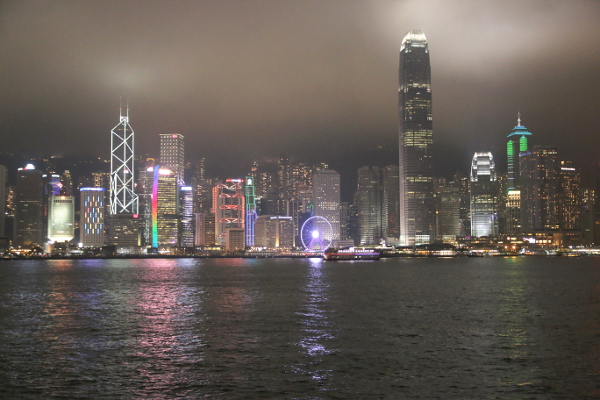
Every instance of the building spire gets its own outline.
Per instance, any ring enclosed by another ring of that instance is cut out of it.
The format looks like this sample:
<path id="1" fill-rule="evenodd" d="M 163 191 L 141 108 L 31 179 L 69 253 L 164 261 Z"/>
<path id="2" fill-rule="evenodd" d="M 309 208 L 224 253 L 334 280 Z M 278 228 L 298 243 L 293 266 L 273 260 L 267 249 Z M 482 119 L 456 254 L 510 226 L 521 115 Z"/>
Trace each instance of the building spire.
<path id="1" fill-rule="evenodd" d="M 520 109 L 518 106 L 518 117 L 517 126 L 521 126 L 521 116 Z"/>

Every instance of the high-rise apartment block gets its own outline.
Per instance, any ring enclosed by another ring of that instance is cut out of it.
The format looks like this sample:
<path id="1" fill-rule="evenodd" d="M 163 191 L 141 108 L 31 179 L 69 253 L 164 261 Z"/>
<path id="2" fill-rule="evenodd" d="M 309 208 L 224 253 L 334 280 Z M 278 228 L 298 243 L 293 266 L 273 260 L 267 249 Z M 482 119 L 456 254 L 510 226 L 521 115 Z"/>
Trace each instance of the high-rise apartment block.
<path id="1" fill-rule="evenodd" d="M 416 30 L 409 32 L 403 39 L 400 51 L 399 74 L 399 168 L 400 228 L 401 244 L 412 245 L 431 242 L 434 233 L 435 213 L 433 167 L 433 131 L 430 57 L 426 38 L 423 32 Z"/>

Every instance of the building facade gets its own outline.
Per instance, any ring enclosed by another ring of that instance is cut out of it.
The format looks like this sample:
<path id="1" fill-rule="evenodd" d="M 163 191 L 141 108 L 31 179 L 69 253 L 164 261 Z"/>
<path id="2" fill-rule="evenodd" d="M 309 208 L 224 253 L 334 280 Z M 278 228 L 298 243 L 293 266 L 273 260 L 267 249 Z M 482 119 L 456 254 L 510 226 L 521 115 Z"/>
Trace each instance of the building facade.
<path id="1" fill-rule="evenodd" d="M 174 133 L 172 134 L 160 134 L 160 164 L 162 168 L 171 170 L 175 175 L 179 185 L 184 185 L 184 172 L 185 168 L 184 155 L 184 136 L 180 134 Z"/>
<path id="2" fill-rule="evenodd" d="M 471 236 L 476 237 L 493 237 L 498 235 L 498 221 L 497 206 L 498 192 L 497 177 L 494 159 L 490 152 L 478 152 L 473 155 L 471 170 L 470 181 L 471 209 Z"/>
<path id="3" fill-rule="evenodd" d="M 328 169 L 318 169 L 314 172 L 313 179 L 313 215 L 325 218 L 332 225 L 332 238 L 326 238 L 327 240 L 336 241 L 340 239 L 340 176 L 336 171 Z"/>
<path id="4" fill-rule="evenodd" d="M 105 228 L 104 224 L 105 214 L 105 189 L 101 187 L 85 187 L 80 189 L 80 221 L 79 225 L 80 231 L 80 242 L 82 247 L 100 247 L 104 245 L 105 241 Z"/>
<path id="5" fill-rule="evenodd" d="M 75 217 L 74 196 L 51 196 L 48 202 L 49 206 L 48 215 L 48 232 L 47 232 L 49 240 L 55 242 L 66 242 L 71 241 L 74 237 Z"/>
<path id="6" fill-rule="evenodd" d="M 559 229 L 559 181 L 560 165 L 556 148 L 552 146 L 534 146 L 532 150 L 520 154 L 520 158 L 521 220 L 521 229 L 524 234 L 536 231 L 550 231 Z"/>
<path id="7" fill-rule="evenodd" d="M 427 41 L 423 32 L 415 30 L 408 33 L 403 39 L 400 51 L 399 74 L 399 186 L 400 242 L 405 245 L 429 243 L 434 235 L 434 207 L 433 146 L 432 97 L 430 59 Z"/>
<path id="8" fill-rule="evenodd" d="M 14 227 L 13 246 L 23 246 L 42 245 L 44 240 L 45 234 L 43 223 L 43 188 L 42 173 L 40 170 L 36 170 L 33 165 L 29 164 L 24 168 L 19 168 L 17 172 L 17 182 L 15 190 L 14 221 Z"/>

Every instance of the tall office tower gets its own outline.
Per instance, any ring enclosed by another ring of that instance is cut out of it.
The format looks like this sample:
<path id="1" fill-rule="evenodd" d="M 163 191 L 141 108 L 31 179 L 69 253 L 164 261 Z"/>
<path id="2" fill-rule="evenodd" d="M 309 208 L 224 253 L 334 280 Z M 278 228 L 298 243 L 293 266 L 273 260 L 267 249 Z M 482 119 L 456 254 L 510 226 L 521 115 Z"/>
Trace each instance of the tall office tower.
<path id="1" fill-rule="evenodd" d="M 156 208 L 156 237 L 159 245 L 174 246 L 178 246 L 179 216 L 179 187 L 176 174 L 170 170 L 162 167 L 155 166 L 158 170 L 156 194 L 156 202 L 152 201 Z"/>
<path id="2" fill-rule="evenodd" d="M 581 172 L 579 168 L 575 167 L 571 161 L 560 161 L 559 189 L 559 226 L 561 230 L 582 230 L 581 218 L 583 209 L 582 206 Z"/>
<path id="3" fill-rule="evenodd" d="M 105 241 L 104 213 L 105 209 L 105 188 L 99 187 L 85 187 L 80 189 L 80 238 L 81 246 L 86 247 L 100 247 L 104 245 Z"/>
<path id="4" fill-rule="evenodd" d="M 508 171 L 507 178 L 507 190 L 504 214 L 504 234 L 514 235 L 521 233 L 521 196 L 520 185 L 521 179 L 519 154 L 529 150 L 529 140 L 532 135 L 521 123 L 520 113 L 518 113 L 517 125 L 513 129 L 507 137 L 507 167 Z"/>
<path id="5" fill-rule="evenodd" d="M 290 169 L 289 158 L 286 156 L 281 156 L 278 162 L 277 171 L 277 187 L 280 198 L 287 200 L 291 198 L 291 183 L 290 176 L 291 178 Z"/>
<path id="6" fill-rule="evenodd" d="M 492 237 L 498 235 L 497 206 L 497 178 L 494 160 L 491 152 L 479 152 L 474 154 L 472 161 L 470 181 L 471 209 L 471 236 L 476 237 Z"/>
<path id="7" fill-rule="evenodd" d="M 48 224 L 48 229 L 47 234 L 50 241 L 57 242 L 68 242 L 74 238 L 75 213 L 74 210 L 74 196 L 51 196 L 49 199 Z"/>
<path id="8" fill-rule="evenodd" d="M 61 176 L 60 179 L 60 195 L 65 196 L 73 196 L 73 179 L 69 170 L 65 170 Z"/>
<path id="9" fill-rule="evenodd" d="M 215 243 L 215 217 L 213 213 L 204 212 L 200 212 L 195 214 L 195 246 L 203 247 L 208 246 L 213 246 Z"/>
<path id="10" fill-rule="evenodd" d="M 398 244 L 399 234 L 399 170 L 398 166 L 388 166 L 382 169 L 383 177 L 382 176 L 383 189 L 383 197 L 384 215 L 387 215 L 387 221 L 383 221 L 384 234 L 386 237 L 388 243 Z"/>
<path id="11" fill-rule="evenodd" d="M 266 196 L 269 189 L 273 188 L 275 179 L 273 173 L 268 171 L 264 171 L 259 173 L 259 180 L 256 182 L 258 183 L 256 189 L 257 189 L 256 194 L 257 198 L 261 198 Z"/>
<path id="12" fill-rule="evenodd" d="M 153 244 L 153 202 L 154 178 L 155 160 L 152 158 L 147 158 L 139 172 L 138 186 L 137 187 L 139 202 L 139 209 L 141 218 L 143 222 L 143 241 L 145 245 L 154 247 Z"/>
<path id="13" fill-rule="evenodd" d="M 171 170 L 175 175 L 179 185 L 184 185 L 184 172 L 185 168 L 184 157 L 184 136 L 180 134 L 160 134 L 160 164 L 162 168 Z"/>
<path id="14" fill-rule="evenodd" d="M 508 184 L 508 190 L 519 190 L 520 186 L 520 178 L 519 155 L 521 153 L 529 150 L 529 138 L 533 135 L 525 127 L 521 125 L 521 116 L 518 112 L 517 127 L 516 125 L 508 136 L 507 149 Z"/>
<path id="15" fill-rule="evenodd" d="M 105 192 L 110 190 L 110 180 L 111 174 L 106 172 L 95 172 L 97 173 L 92 173 L 93 185 L 93 187 L 101 187 L 105 189 Z"/>
<path id="16" fill-rule="evenodd" d="M 231 232 L 235 234 L 237 238 L 238 232 L 241 229 L 244 236 L 245 218 L 245 199 L 243 189 L 243 181 L 240 179 L 229 179 L 224 182 L 218 183 L 213 189 L 213 201 L 215 217 L 215 241 L 217 245 L 228 247 L 227 246 L 232 243 L 238 244 L 238 238 L 232 242 L 228 240 L 228 233 Z"/>
<path id="17" fill-rule="evenodd" d="M 446 243 L 452 243 L 456 242 L 456 238 L 461 235 L 460 212 L 460 189 L 456 186 L 439 186 L 436 190 L 436 239 Z"/>
<path id="18" fill-rule="evenodd" d="M 326 238 L 332 241 L 336 241 L 340 240 L 340 176 L 336 171 L 327 169 L 317 169 L 313 175 L 313 215 L 323 217 L 328 220 L 332 227 L 333 232 L 331 238 Z"/>
<path id="19" fill-rule="evenodd" d="M 180 189 L 180 235 L 179 242 L 181 247 L 194 247 L 194 230 L 195 216 L 193 211 L 194 199 L 192 187 L 188 186 L 182 186 Z"/>
<path id="20" fill-rule="evenodd" d="M 244 189 L 245 195 L 245 224 L 246 236 L 245 240 L 246 246 L 254 246 L 255 228 L 255 222 L 257 218 L 254 185 L 254 178 L 250 176 L 246 176 Z"/>
<path id="21" fill-rule="evenodd" d="M 366 167 L 359 168 L 358 173 L 358 183 L 357 192 L 359 220 L 359 245 L 372 244 L 379 244 L 383 237 L 382 210 L 382 190 L 380 169 L 377 167 Z"/>
<path id="22" fill-rule="evenodd" d="M 411 246 L 429 242 L 433 239 L 435 215 L 433 168 L 433 139 L 431 73 L 428 47 L 425 35 L 420 31 L 414 30 L 407 33 L 402 42 L 400 50 L 399 77 L 399 157 L 400 243 Z"/>
<path id="23" fill-rule="evenodd" d="M 45 236 L 43 221 L 43 191 L 42 172 L 36 169 L 32 164 L 28 164 L 25 168 L 19 168 L 17 174 L 17 183 L 15 191 L 15 202 L 14 231 L 13 242 L 14 246 L 20 246 L 41 245 Z"/>
<path id="24" fill-rule="evenodd" d="M 5 237 L 6 233 L 5 231 L 6 221 L 6 205 L 7 193 L 6 189 L 7 183 L 7 169 L 4 165 L 0 165 L 0 237 Z"/>
<path id="25" fill-rule="evenodd" d="M 293 199 L 298 200 L 312 199 L 312 184 L 313 168 L 303 163 L 298 163 L 300 164 L 293 165 L 291 169 L 291 179 L 292 191 L 291 195 Z"/>
<path id="26" fill-rule="evenodd" d="M 594 244 L 595 212 L 595 191 L 592 189 L 582 189 L 582 210 L 581 214 L 582 236 L 582 244 L 587 246 Z"/>
<path id="27" fill-rule="evenodd" d="M 559 226 L 558 211 L 558 179 L 560 167 L 556 148 L 551 146 L 534 146 L 532 150 L 520 154 L 520 159 L 521 217 L 521 228 L 523 233 L 538 231 L 558 230 Z"/>
<path id="28" fill-rule="evenodd" d="M 462 174 L 458 174 L 453 177 L 454 184 L 459 190 L 460 199 L 459 208 L 460 234 L 459 236 L 464 237 L 470 237 L 471 233 L 470 212 L 470 178 L 465 176 Z"/>
<path id="29" fill-rule="evenodd" d="M 111 181 L 110 186 L 111 190 L 110 209 L 110 215 L 121 214 L 127 214 L 138 215 L 138 198 L 135 193 L 134 158 L 134 132 L 129 123 L 129 110 L 127 107 L 127 114 L 123 116 L 120 108 L 120 123 L 111 130 Z"/>
<path id="30" fill-rule="evenodd" d="M 204 158 L 200 158 L 200 159 L 197 166 L 197 174 L 200 180 L 201 179 L 205 179 L 207 178 L 206 173 L 206 158 L 202 157 Z"/>

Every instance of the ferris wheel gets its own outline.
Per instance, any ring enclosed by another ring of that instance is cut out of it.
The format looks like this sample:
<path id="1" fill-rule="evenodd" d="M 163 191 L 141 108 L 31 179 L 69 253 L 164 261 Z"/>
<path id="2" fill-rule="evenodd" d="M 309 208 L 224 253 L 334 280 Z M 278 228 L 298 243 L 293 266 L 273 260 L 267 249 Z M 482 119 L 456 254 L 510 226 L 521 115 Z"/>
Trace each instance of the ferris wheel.
<path id="1" fill-rule="evenodd" d="M 330 247 L 333 237 L 333 229 L 331 224 L 326 218 L 319 216 L 313 216 L 306 220 L 301 229 L 301 239 L 304 246 L 307 251 L 325 251 Z"/>

